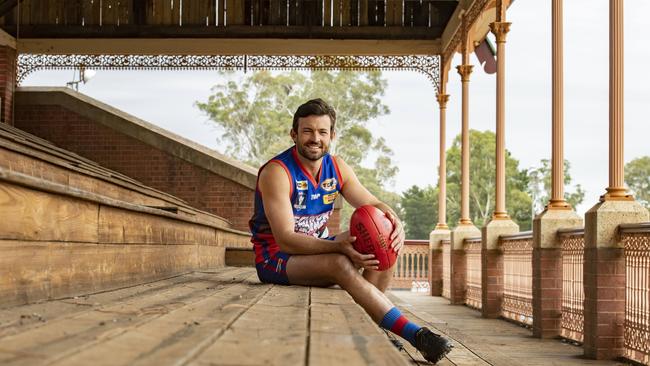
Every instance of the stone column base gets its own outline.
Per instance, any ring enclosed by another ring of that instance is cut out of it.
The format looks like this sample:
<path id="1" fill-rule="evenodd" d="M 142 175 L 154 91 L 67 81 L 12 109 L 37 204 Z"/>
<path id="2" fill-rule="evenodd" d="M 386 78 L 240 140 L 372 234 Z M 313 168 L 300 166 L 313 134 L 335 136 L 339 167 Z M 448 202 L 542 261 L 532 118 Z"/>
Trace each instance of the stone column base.
<path id="1" fill-rule="evenodd" d="M 503 296 L 503 260 L 501 251 L 499 247 L 499 236 L 504 235 L 511 235 L 519 232 L 519 226 L 513 221 L 509 219 L 494 219 L 482 228 L 482 265 L 481 272 L 482 276 L 481 280 L 482 284 L 481 290 L 482 294 L 482 316 L 486 318 L 498 318 L 501 314 L 501 304 Z"/>
<path id="2" fill-rule="evenodd" d="M 464 248 L 464 239 L 480 237 L 481 233 L 479 229 L 472 224 L 458 225 L 451 234 L 450 267 L 451 265 L 450 288 L 450 304 L 464 304 L 466 295 L 466 284 L 467 278 L 466 274 L 467 270 Z"/>
<path id="3" fill-rule="evenodd" d="M 624 330 L 626 269 L 624 257 L 624 248 L 620 246 L 618 238 L 618 228 L 620 224 L 645 222 L 649 220 L 648 212 L 642 205 L 635 201 L 605 201 L 597 204 L 588 211 L 585 216 L 585 251 L 584 282 L 585 297 L 584 306 L 584 355 L 589 358 L 600 359 L 614 359 L 620 357 L 624 354 L 624 346 L 623 335 Z"/>
<path id="4" fill-rule="evenodd" d="M 559 337 L 561 330 L 562 292 L 562 247 L 557 233 L 558 229 L 567 229 L 582 228 L 583 222 L 582 218 L 572 210 L 546 210 L 536 217 L 533 222 L 533 261 L 532 265 L 533 277 L 533 336 L 541 338 L 550 338 Z"/>
<path id="5" fill-rule="evenodd" d="M 442 296 L 442 278 L 443 262 L 441 240 L 450 240 L 450 230 L 446 229 L 436 229 L 430 233 L 429 240 L 429 271 L 428 276 L 430 287 L 430 296 Z"/>

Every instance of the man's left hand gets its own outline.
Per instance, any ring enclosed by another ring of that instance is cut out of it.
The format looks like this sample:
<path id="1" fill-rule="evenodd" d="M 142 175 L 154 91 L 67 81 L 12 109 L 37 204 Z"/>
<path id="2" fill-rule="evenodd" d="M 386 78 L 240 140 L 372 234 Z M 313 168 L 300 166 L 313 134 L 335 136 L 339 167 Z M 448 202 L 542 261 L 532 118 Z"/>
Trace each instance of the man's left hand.
<path id="1" fill-rule="evenodd" d="M 401 221 L 388 210 L 385 214 L 388 219 L 390 220 L 393 225 L 393 230 L 390 236 L 390 242 L 391 242 L 390 246 L 395 253 L 399 254 L 404 244 L 405 237 L 405 233 Z"/>

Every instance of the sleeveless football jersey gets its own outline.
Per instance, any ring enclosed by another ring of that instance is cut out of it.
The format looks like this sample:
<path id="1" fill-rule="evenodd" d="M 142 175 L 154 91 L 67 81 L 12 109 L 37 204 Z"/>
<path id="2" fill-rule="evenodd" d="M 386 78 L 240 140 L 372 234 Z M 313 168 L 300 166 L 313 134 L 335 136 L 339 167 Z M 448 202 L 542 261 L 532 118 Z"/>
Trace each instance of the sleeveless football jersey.
<path id="1" fill-rule="evenodd" d="M 322 159 L 322 163 L 319 175 L 316 179 L 305 169 L 298 159 L 296 147 L 294 146 L 275 157 L 261 167 L 260 172 L 267 164 L 274 163 L 283 167 L 290 182 L 291 189 L 289 197 L 293 211 L 295 232 L 322 238 L 327 238 L 328 234 L 326 225 L 333 211 L 334 203 L 342 188 L 342 183 L 339 169 L 335 160 L 330 154 L 325 154 Z M 256 258 L 256 264 L 269 260 L 280 250 L 273 237 L 270 226 L 264 211 L 264 202 L 257 186 L 255 195 L 254 212 L 249 224 L 251 230 Z"/>

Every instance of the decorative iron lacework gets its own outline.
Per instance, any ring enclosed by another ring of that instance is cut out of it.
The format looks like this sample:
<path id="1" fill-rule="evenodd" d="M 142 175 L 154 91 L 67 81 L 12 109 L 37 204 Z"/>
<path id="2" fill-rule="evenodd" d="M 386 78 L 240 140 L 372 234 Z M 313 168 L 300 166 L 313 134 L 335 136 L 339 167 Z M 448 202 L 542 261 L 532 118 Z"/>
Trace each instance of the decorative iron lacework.
<path id="1" fill-rule="evenodd" d="M 641 363 L 647 364 L 650 360 L 650 312 L 650 289 L 647 282 L 650 277 L 650 233 L 625 233 L 620 237 L 624 247 L 626 270 L 626 293 L 624 339 L 626 357 Z"/>
<path id="2" fill-rule="evenodd" d="M 379 70 L 408 70 L 420 72 L 426 76 L 432 83 L 437 93 L 440 84 L 439 75 L 440 57 L 436 55 L 432 56 L 419 55 L 401 56 L 250 56 L 196 55 L 192 56 L 180 55 L 57 55 L 35 54 L 19 54 L 18 61 L 17 83 L 19 84 L 31 73 L 37 70 L 75 69 L 81 67 L 103 70 L 134 70 L 138 69 L 151 70 L 214 69 L 259 70 L 263 69 L 280 70 L 296 69 L 301 70 L 351 70 L 356 71 Z"/>
<path id="3" fill-rule="evenodd" d="M 462 23 L 455 31 L 449 43 L 442 53 L 445 62 L 449 62 L 453 56 L 461 42 L 462 33 Z M 470 28 L 474 24 L 476 20 L 483 12 L 485 8 L 489 2 L 489 0 L 476 0 L 473 5 L 468 11 L 466 16 L 467 24 Z"/>
<path id="4" fill-rule="evenodd" d="M 583 272 L 584 264 L 584 249 L 585 245 L 584 232 L 572 234 L 560 234 L 562 254 L 562 302 L 561 325 L 561 336 L 579 342 L 583 342 L 584 324 L 584 311 L 583 307 L 584 297 Z"/>

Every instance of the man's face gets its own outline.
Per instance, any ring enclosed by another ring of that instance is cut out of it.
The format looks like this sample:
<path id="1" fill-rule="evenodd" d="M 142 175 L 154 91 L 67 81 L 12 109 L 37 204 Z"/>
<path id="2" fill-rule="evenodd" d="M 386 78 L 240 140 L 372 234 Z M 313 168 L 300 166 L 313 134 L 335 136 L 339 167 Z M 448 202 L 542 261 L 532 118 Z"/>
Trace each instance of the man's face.
<path id="1" fill-rule="evenodd" d="M 316 161 L 322 158 L 329 150 L 330 141 L 335 137 L 330 131 L 331 123 L 329 116 L 325 115 L 320 116 L 310 115 L 310 116 L 299 118 L 298 123 L 298 131 L 291 130 L 291 136 L 296 145 L 298 153 L 309 160 Z"/>

